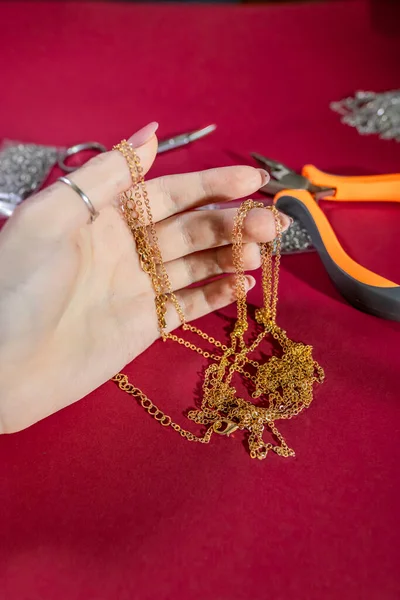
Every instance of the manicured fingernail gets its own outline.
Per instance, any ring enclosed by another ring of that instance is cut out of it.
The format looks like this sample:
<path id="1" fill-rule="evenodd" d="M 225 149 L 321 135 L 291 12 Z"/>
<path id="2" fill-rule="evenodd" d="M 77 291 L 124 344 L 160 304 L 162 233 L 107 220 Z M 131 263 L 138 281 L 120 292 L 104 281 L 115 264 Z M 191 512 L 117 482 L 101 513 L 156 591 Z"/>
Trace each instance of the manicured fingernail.
<path id="1" fill-rule="evenodd" d="M 253 276 L 246 275 L 245 280 L 246 278 L 246 290 L 249 290 L 253 288 L 256 282 Z"/>
<path id="2" fill-rule="evenodd" d="M 269 174 L 266 170 L 262 169 L 258 169 L 259 172 L 261 176 L 261 186 L 259 187 L 262 187 L 268 183 L 270 179 L 270 175 Z"/>
<path id="3" fill-rule="evenodd" d="M 279 211 L 281 224 L 282 226 L 282 231 L 286 231 L 291 225 L 293 222 L 293 218 Z"/>
<path id="4" fill-rule="evenodd" d="M 157 130 L 160 125 L 156 122 L 151 122 L 142 128 L 131 136 L 128 141 L 134 148 L 138 148 L 147 142 L 154 134 Z"/>

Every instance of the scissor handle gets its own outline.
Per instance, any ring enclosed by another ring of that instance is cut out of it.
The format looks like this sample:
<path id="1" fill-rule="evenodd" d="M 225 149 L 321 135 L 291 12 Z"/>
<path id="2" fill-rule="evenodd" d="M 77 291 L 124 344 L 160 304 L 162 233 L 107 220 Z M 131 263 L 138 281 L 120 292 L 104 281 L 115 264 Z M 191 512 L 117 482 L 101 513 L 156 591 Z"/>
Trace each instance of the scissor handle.
<path id="1" fill-rule="evenodd" d="M 305 165 L 302 170 L 302 175 L 308 178 L 313 184 L 324 187 L 330 188 L 334 188 L 336 191 L 334 196 L 327 196 L 323 198 L 327 200 L 348 201 L 381 201 L 400 202 L 400 173 L 384 175 L 360 176 L 339 176 L 326 173 L 318 169 L 312 165 Z"/>
<path id="2" fill-rule="evenodd" d="M 93 141 L 91 142 L 85 142 L 73 145 L 64 150 L 59 153 L 57 162 L 61 170 L 67 173 L 70 173 L 78 169 L 79 165 L 67 165 L 65 161 L 68 158 L 85 150 L 92 150 L 97 151 L 100 153 L 106 152 L 107 148 L 102 144 L 98 142 Z"/>
<path id="3" fill-rule="evenodd" d="M 274 202 L 278 208 L 287 214 L 299 220 L 311 236 L 313 244 L 320 256 L 327 270 L 329 275 L 340 292 L 352 305 L 359 309 L 379 317 L 397 321 L 400 321 L 400 287 L 395 283 L 367 269 L 352 259 L 344 250 L 340 244 L 327 218 L 310 193 L 304 190 L 286 190 L 278 193 L 274 198 Z"/>

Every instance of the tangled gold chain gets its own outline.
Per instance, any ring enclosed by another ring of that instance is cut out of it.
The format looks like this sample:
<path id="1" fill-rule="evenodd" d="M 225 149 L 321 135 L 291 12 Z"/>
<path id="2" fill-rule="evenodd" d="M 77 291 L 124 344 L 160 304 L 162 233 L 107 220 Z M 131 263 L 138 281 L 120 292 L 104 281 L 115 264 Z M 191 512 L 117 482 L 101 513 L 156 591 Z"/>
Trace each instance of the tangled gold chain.
<path id="1" fill-rule="evenodd" d="M 282 226 L 277 209 L 273 207 L 265 207 L 262 203 L 248 200 L 239 207 L 234 221 L 232 253 L 236 276 L 237 321 L 230 337 L 230 346 L 226 345 L 191 324 L 186 323 L 184 313 L 170 283 L 159 246 L 147 191 L 139 158 L 129 144 L 124 140 L 114 148 L 119 150 L 127 162 L 132 177 L 132 188 L 121 196 L 121 209 L 134 238 L 141 267 L 150 277 L 155 295 L 155 305 L 159 330 L 163 341 L 169 339 L 213 361 L 206 371 L 203 384 L 203 397 L 200 409 L 189 412 L 188 417 L 195 422 L 207 426 L 203 436 L 198 436 L 183 428 L 162 411 L 139 389 L 129 382 L 126 375 L 119 373 L 113 379 L 122 390 L 136 398 L 147 412 L 165 427 L 170 426 L 183 437 L 190 441 L 208 443 L 213 433 L 229 435 L 238 429 L 249 431 L 248 440 L 251 458 L 264 459 L 270 450 L 285 457 L 294 455 L 275 425 L 274 420 L 292 418 L 312 402 L 312 389 L 314 382 L 323 382 L 324 372 L 311 355 L 312 348 L 301 343 L 292 341 L 276 323 Z M 248 327 L 247 294 L 243 255 L 243 229 L 244 221 L 249 212 L 257 207 L 272 211 L 276 229 L 276 241 L 259 244 L 262 264 L 263 307 L 256 310 L 256 320 L 262 328 L 251 343 L 247 345 L 244 337 Z M 168 301 L 175 307 L 183 330 L 190 331 L 219 349 L 222 355 L 207 351 L 175 334 L 167 332 L 166 313 Z M 262 364 L 248 356 L 255 351 L 268 333 L 280 344 L 283 352 L 281 357 L 274 356 Z M 242 374 L 253 388 L 252 398 L 263 397 L 263 406 L 258 406 L 238 396 L 232 381 L 236 373 Z M 280 444 L 265 443 L 262 436 L 266 426 Z"/>

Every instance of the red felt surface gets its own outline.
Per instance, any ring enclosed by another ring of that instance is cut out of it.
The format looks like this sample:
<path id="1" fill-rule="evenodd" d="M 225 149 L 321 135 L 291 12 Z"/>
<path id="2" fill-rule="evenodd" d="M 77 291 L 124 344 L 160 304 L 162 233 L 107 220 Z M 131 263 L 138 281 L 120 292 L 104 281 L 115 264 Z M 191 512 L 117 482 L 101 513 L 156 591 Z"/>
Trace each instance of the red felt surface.
<path id="1" fill-rule="evenodd" d="M 379 320 L 350 308 L 335 291 L 316 254 L 283 258 L 278 319 L 290 335 L 312 344 L 327 376 L 308 412 L 280 426 L 298 456 L 288 461 L 272 455 L 262 462 L 250 460 L 239 434 L 232 439 L 217 438 L 208 447 L 187 443 L 170 430 L 163 429 L 110 382 L 89 397 L 21 433 L 0 438 L 0 599 L 5 600 L 158 600 L 211 598 L 215 600 L 339 600 L 394 600 L 400 597 L 398 519 L 400 324 Z M 254 149 L 298 167 L 307 162 L 337 173 L 381 173 L 399 171 L 400 145 L 373 137 L 362 138 L 329 110 L 329 103 L 360 89 L 384 90 L 399 87 L 398 59 L 400 47 L 389 17 L 374 20 L 367 2 L 275 7 L 170 6 L 2 2 L 0 50 L 1 61 L 0 136 L 27 141 L 66 144 L 93 138 L 109 145 L 150 121 L 159 120 L 161 136 L 216 122 L 217 133 L 180 151 L 158 157 L 154 175 L 250 161 L 247 153 Z M 399 205 L 328 205 L 327 211 L 345 248 L 364 265 L 400 282 Z M 203 360 L 178 346 L 156 344 L 126 369 L 132 379 L 177 420 L 185 424 L 184 409 L 193 406 Z M 234 313 L 233 307 L 202 320 L 201 327 L 218 336 Z M 250 294 L 252 303 L 260 302 L 259 289 Z"/>

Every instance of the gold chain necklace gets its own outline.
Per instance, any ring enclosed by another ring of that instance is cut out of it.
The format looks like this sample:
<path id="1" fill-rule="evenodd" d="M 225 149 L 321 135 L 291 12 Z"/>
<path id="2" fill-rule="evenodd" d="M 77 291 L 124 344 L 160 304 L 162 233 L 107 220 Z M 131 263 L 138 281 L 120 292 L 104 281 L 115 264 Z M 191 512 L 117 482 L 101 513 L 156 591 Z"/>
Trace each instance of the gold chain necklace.
<path id="1" fill-rule="evenodd" d="M 289 339 L 286 334 L 276 323 L 281 239 L 282 229 L 278 212 L 275 207 L 266 207 L 261 203 L 248 200 L 242 203 L 234 220 L 233 237 L 233 259 L 236 275 L 237 320 L 228 346 L 194 326 L 186 323 L 184 313 L 173 291 L 162 259 L 141 166 L 139 158 L 130 145 L 124 140 L 113 149 L 119 150 L 127 162 L 132 177 L 132 188 L 121 195 L 121 210 L 134 238 L 142 269 L 149 275 L 154 290 L 157 319 L 161 337 L 165 341 L 170 339 L 213 361 L 206 371 L 203 384 L 203 397 L 200 409 L 189 411 L 188 418 L 207 427 L 204 435 L 198 436 L 183 428 L 157 407 L 141 390 L 130 383 L 126 375 L 119 373 L 113 379 L 122 390 L 136 398 L 147 412 L 164 426 L 169 426 L 189 441 L 208 443 L 213 433 L 229 435 L 238 429 L 247 431 L 250 454 L 252 458 L 264 459 L 270 450 L 284 457 L 294 456 L 294 452 L 287 444 L 275 425 L 275 420 L 291 418 L 310 405 L 313 397 L 312 390 L 314 382 L 323 382 L 324 371 L 312 357 L 312 347 Z M 262 208 L 273 212 L 277 235 L 275 242 L 275 263 L 273 259 L 274 242 L 259 244 L 262 264 L 263 307 L 256 310 L 256 320 L 261 328 L 252 343 L 246 346 L 245 333 L 248 328 L 247 304 L 243 258 L 243 226 L 246 215 L 255 208 Z M 196 334 L 216 347 L 222 354 L 211 353 L 175 334 L 166 332 L 166 304 L 172 302 L 178 314 L 182 329 Z M 269 333 L 282 348 L 282 355 L 273 357 L 261 364 L 249 356 Z M 243 375 L 253 389 L 252 398 L 262 398 L 259 406 L 238 396 L 232 381 L 235 374 Z M 262 434 L 267 427 L 280 444 L 265 443 Z"/>

